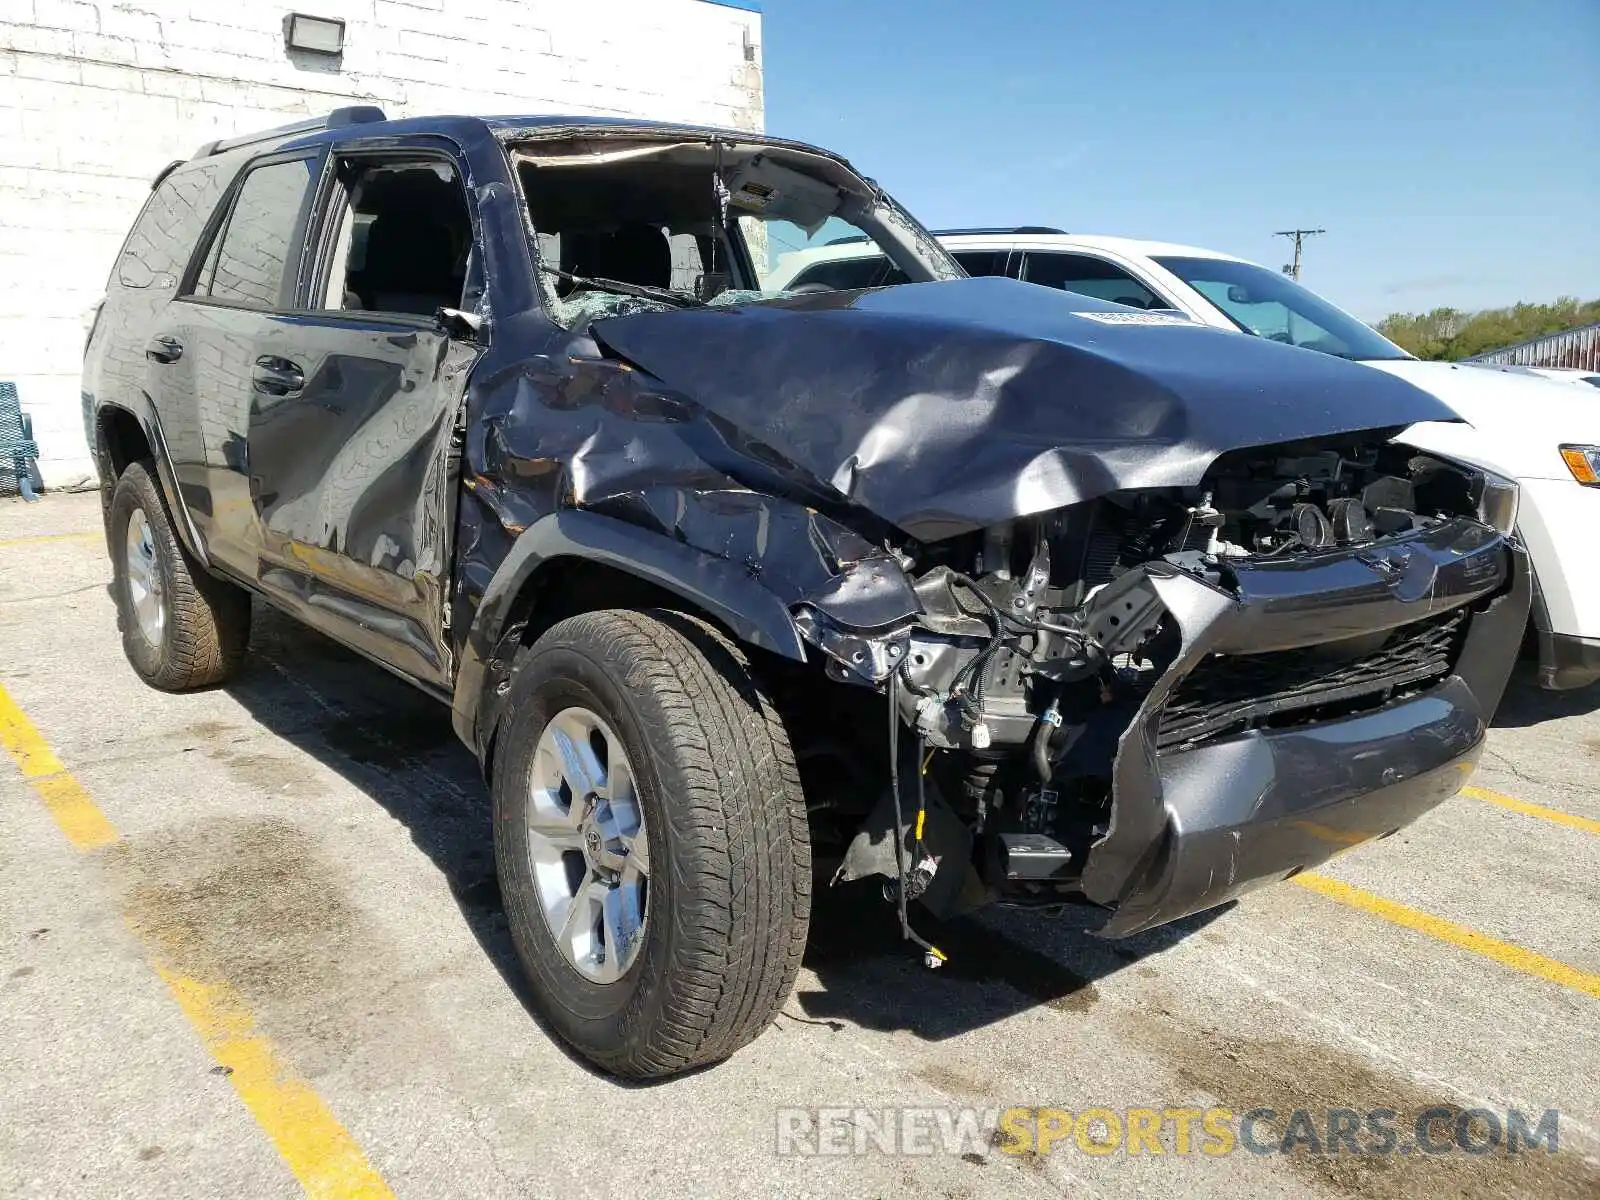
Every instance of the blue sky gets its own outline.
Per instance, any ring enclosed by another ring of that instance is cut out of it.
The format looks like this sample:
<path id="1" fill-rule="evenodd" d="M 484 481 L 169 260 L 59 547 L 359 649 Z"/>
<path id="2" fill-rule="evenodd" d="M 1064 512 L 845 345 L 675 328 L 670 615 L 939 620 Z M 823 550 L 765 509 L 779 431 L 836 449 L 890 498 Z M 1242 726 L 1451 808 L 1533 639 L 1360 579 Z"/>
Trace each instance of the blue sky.
<path id="1" fill-rule="evenodd" d="M 1195 243 L 1280 266 L 1290 247 L 1271 232 L 1299 225 L 1329 230 L 1308 243 L 1303 282 L 1367 319 L 1446 304 L 1468 308 L 1571 294 L 1600 297 L 1600 0 L 1333 0 L 1301 6 L 1252 0 L 1138 0 L 1132 3 L 1082 3 L 1075 0 L 766 0 L 762 19 L 768 130 L 840 150 L 932 226 L 1028 223 Z"/>

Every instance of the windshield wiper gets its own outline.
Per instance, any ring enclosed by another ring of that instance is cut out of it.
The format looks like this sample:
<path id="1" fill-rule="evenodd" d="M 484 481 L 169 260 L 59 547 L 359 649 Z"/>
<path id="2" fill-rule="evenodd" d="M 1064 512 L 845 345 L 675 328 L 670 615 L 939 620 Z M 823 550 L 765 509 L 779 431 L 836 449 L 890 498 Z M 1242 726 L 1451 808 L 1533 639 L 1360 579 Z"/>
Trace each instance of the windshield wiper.
<path id="1" fill-rule="evenodd" d="M 579 276 L 552 266 L 541 264 L 539 270 L 571 285 L 638 298 L 656 300 L 686 308 L 705 306 L 705 302 L 688 293 L 671 289 L 641 285 L 600 277 Z"/>

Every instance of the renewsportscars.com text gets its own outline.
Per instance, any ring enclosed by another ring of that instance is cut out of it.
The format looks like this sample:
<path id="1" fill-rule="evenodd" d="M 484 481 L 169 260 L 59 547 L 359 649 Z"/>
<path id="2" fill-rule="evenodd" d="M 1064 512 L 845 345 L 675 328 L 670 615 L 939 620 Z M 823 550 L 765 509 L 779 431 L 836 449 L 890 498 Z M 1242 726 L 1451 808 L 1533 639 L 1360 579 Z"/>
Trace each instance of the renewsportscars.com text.
<path id="1" fill-rule="evenodd" d="M 972 1108 L 960 1107 L 828 1107 L 779 1109 L 776 1114 L 776 1153 L 807 1156 L 983 1154 L 1042 1155 L 1062 1150 L 1090 1155 L 1227 1155 L 1235 1153 L 1386 1156 L 1409 1155 L 1557 1153 L 1559 1146 L 1560 1111 L 1548 1108 L 1539 1114 L 1441 1105 L 1405 1113 L 1390 1108 L 1300 1108 L 1284 1111 L 1262 1106 L 1242 1111 L 1217 1107 L 1092 1107 L 1074 1111 L 1055 1107 Z"/>

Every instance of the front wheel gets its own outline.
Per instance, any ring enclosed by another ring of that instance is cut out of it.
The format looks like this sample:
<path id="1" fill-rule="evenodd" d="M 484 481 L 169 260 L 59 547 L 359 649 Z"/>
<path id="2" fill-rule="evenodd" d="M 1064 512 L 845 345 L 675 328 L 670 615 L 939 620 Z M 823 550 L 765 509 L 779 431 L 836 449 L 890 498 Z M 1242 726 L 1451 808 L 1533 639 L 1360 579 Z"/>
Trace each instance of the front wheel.
<path id="1" fill-rule="evenodd" d="M 541 1012 L 559 1034 L 594 1063 L 625 1078 L 661 1077 L 726 1058 L 765 1029 L 791 990 L 805 944 L 809 912 L 810 854 L 804 804 L 790 746 L 779 717 L 735 647 L 712 628 L 677 612 L 609 611 L 582 614 L 559 623 L 522 654 L 497 740 L 492 777 L 496 860 L 513 938 Z"/>

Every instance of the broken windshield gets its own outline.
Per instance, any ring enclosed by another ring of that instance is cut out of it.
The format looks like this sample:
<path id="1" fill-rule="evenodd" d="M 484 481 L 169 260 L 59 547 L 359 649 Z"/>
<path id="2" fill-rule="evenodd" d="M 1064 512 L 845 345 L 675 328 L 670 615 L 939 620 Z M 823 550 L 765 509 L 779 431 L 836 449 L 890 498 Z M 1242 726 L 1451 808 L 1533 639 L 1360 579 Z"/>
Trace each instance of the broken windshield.
<path id="1" fill-rule="evenodd" d="M 607 317 L 664 311 L 697 303 L 724 306 L 759 302 L 794 294 L 961 277 L 960 268 L 917 223 L 842 162 L 807 148 L 709 139 L 566 137 L 520 147 L 513 155 L 537 250 L 541 288 L 549 315 L 570 329 Z M 810 262 L 835 254 L 842 243 L 859 248 L 877 264 L 870 280 L 843 273 L 838 280 L 795 279 Z"/>

